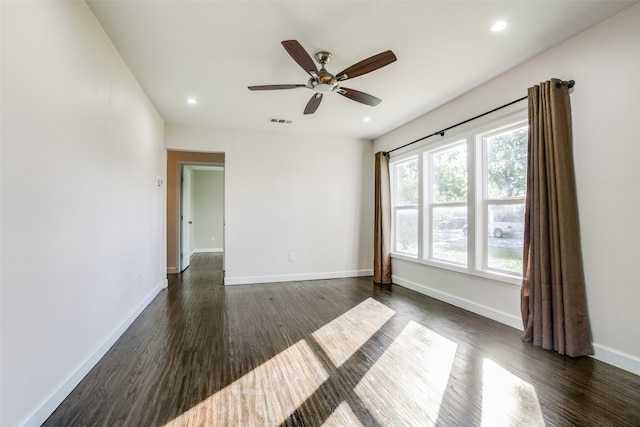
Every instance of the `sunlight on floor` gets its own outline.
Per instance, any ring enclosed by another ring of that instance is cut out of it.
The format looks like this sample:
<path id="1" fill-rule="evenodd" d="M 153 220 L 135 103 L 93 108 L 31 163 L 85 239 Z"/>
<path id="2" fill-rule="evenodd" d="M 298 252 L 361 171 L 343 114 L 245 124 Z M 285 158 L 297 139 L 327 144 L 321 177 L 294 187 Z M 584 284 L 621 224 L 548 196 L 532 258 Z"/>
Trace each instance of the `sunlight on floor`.
<path id="1" fill-rule="evenodd" d="M 457 344 L 411 320 L 405 328 L 356 386 L 355 392 L 381 425 L 415 425 L 416 420 L 420 420 L 422 426 L 436 425 L 441 404 L 457 349 Z"/>
<path id="2" fill-rule="evenodd" d="M 331 415 L 322 425 L 322 427 L 343 427 L 347 426 L 352 427 L 361 427 L 363 426 L 359 419 L 353 412 L 350 407 L 346 402 L 342 402 Z"/>
<path id="3" fill-rule="evenodd" d="M 183 426 L 187 425 L 220 426 L 276 426 L 281 424 L 324 382 L 329 378 L 327 373 L 307 342 L 303 340 L 295 344 L 175 419 L 165 426 Z"/>
<path id="4" fill-rule="evenodd" d="M 458 345 L 414 321 L 410 321 L 362 378 L 353 391 L 380 425 L 411 425 L 432 426 L 436 424 Z M 274 357 L 167 424 L 166 426 L 205 425 L 246 426 L 277 426 L 286 421 L 330 377 L 308 341 L 302 340 Z M 356 352 L 394 315 L 395 311 L 370 298 L 311 334 L 334 365 L 338 369 Z M 324 420 L 323 426 L 362 426 L 361 421 L 345 400 Z M 495 401 L 486 401 L 487 405 L 496 405 Z"/>
<path id="5" fill-rule="evenodd" d="M 506 370 L 490 359 L 484 359 L 483 368 L 482 426 L 488 427 L 521 425 L 532 426 L 541 426 L 545 425 L 537 395 L 533 386 Z"/>
<path id="6" fill-rule="evenodd" d="M 335 319 L 312 334 L 313 337 L 322 348 L 336 367 L 340 367 L 345 362 L 363 345 L 394 315 L 395 311 L 369 297 L 357 306 Z"/>

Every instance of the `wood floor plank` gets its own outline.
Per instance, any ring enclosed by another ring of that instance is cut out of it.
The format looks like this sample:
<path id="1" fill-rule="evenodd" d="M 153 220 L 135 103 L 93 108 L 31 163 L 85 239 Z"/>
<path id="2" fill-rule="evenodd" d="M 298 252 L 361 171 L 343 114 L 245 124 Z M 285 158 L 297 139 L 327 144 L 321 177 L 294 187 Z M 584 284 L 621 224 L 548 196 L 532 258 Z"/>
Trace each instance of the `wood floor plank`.
<path id="1" fill-rule="evenodd" d="M 401 287 L 377 287 L 369 277 L 224 287 L 222 283 L 222 254 L 196 254 L 185 273 L 169 277 L 169 289 L 161 292 L 103 358 L 43 425 L 48 426 L 337 426 L 437 425 L 442 426 L 518 425 L 583 426 L 640 426 L 640 377 L 590 358 L 567 358 L 521 342 L 519 331 Z"/>

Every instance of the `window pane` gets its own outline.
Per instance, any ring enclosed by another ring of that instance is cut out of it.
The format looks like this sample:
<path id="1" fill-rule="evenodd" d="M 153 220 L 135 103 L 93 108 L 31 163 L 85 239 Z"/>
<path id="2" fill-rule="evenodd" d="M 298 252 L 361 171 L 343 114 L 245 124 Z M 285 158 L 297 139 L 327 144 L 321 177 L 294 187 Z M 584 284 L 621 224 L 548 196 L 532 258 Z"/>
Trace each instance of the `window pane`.
<path id="1" fill-rule="evenodd" d="M 395 221 L 395 252 L 416 256 L 418 255 L 418 208 L 414 209 L 406 209 L 396 210 Z"/>
<path id="2" fill-rule="evenodd" d="M 404 163 L 396 164 L 394 168 L 395 179 L 394 204 L 396 206 L 418 205 L 418 163 L 417 159 L 413 159 Z"/>
<path id="3" fill-rule="evenodd" d="M 487 261 L 487 267 L 490 269 L 496 269 L 521 274 L 522 270 L 524 215 L 524 203 L 515 203 L 511 204 L 488 204 L 487 227 L 488 234 Z"/>
<path id="4" fill-rule="evenodd" d="M 525 126 L 495 135 L 486 138 L 487 158 L 487 194 L 490 199 L 500 199 L 524 196 L 526 191 L 527 145 L 527 127 Z"/>
<path id="5" fill-rule="evenodd" d="M 432 165 L 432 201 L 435 203 L 460 202 L 466 202 L 467 196 L 467 161 L 466 144 L 461 144 L 449 149 L 431 155 Z"/>
<path id="6" fill-rule="evenodd" d="M 432 221 L 433 225 L 432 242 L 432 258 L 466 265 L 467 263 L 467 207 L 434 207 L 432 211 Z"/>

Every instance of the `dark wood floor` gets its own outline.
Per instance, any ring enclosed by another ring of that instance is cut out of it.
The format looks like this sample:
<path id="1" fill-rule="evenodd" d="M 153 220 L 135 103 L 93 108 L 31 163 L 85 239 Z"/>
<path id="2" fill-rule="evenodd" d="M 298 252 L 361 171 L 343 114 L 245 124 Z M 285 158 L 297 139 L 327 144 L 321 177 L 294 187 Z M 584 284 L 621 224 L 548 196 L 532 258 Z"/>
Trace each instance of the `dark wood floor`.
<path id="1" fill-rule="evenodd" d="M 220 255 L 197 254 L 185 274 L 170 276 L 168 290 L 162 291 L 107 354 L 43 425 L 50 426 L 199 426 L 222 425 L 389 426 L 393 425 L 484 426 L 514 425 L 589 426 L 640 426 L 640 377 L 589 358 L 569 359 L 522 342 L 518 331 L 398 286 L 382 288 L 373 285 L 371 278 L 362 278 L 223 287 Z"/>

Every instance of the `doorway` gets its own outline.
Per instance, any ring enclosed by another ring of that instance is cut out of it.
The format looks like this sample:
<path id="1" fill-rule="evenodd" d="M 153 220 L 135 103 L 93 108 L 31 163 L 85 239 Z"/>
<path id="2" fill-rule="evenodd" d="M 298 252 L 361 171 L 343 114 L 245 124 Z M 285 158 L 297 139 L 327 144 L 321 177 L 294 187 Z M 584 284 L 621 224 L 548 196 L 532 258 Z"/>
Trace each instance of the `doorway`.
<path id="1" fill-rule="evenodd" d="M 221 168 L 223 180 L 221 193 L 224 193 L 224 173 L 225 153 L 213 153 L 167 150 L 167 213 L 167 241 L 166 245 L 167 267 L 167 274 L 177 274 L 181 272 L 182 262 L 183 242 L 180 237 L 186 233 L 181 232 L 182 221 L 180 216 L 182 197 L 181 185 L 182 181 L 181 174 L 184 165 L 195 167 L 205 166 Z M 194 248 L 198 250 L 211 250 L 216 249 L 224 252 L 224 194 L 220 198 L 222 214 L 221 224 L 222 228 L 221 237 L 216 237 L 217 246 L 213 243 L 207 247 Z M 193 234 L 189 232 L 189 240 L 193 239 Z M 191 249 L 186 252 L 191 255 Z M 189 242 L 190 249 L 193 243 Z M 209 236 L 210 239 L 216 236 Z"/>
<path id="2" fill-rule="evenodd" d="M 180 209 L 180 272 L 184 271 L 190 264 L 191 257 L 197 253 L 209 253 L 224 254 L 224 167 L 220 166 L 196 165 L 181 164 Z"/>

